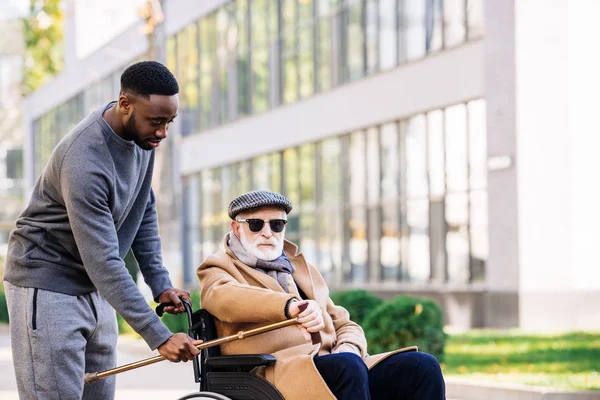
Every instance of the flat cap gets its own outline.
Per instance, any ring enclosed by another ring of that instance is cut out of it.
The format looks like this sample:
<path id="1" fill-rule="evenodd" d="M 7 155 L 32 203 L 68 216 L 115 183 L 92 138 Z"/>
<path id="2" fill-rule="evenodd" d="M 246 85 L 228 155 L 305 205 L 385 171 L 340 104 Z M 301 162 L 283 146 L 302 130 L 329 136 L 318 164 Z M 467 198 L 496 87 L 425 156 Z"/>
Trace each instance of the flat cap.
<path id="1" fill-rule="evenodd" d="M 228 214 L 233 221 L 237 215 L 241 213 L 258 209 L 264 207 L 275 207 L 283 209 L 288 215 L 292 208 L 292 204 L 286 197 L 280 194 L 264 190 L 256 190 L 241 195 L 233 199 L 229 205 Z"/>

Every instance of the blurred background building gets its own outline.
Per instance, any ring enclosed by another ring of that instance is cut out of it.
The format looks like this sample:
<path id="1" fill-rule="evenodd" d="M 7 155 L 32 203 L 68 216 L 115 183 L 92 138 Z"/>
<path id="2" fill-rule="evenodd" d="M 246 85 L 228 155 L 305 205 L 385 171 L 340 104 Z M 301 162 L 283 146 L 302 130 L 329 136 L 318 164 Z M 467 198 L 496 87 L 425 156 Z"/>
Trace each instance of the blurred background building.
<path id="1" fill-rule="evenodd" d="M 589 150 L 589 130 L 568 126 L 567 111 L 583 100 L 566 85 L 569 59 L 587 66 L 591 36 L 566 26 L 571 11 L 584 11 L 583 6 L 567 6 L 567 1 L 415 0 L 168 0 L 147 2 L 164 20 L 149 37 L 148 25 L 131 13 L 101 14 L 93 10 L 111 2 L 65 2 L 65 70 L 53 80 L 24 100 L 25 182 L 30 191 L 59 139 L 88 113 L 118 95 L 120 74 L 130 63 L 147 58 L 149 49 L 175 73 L 181 86 L 179 114 L 170 131 L 169 145 L 161 148 L 155 189 L 159 198 L 165 262 L 179 283 L 196 288 L 195 270 L 203 258 L 219 249 L 228 227 L 227 205 L 234 196 L 251 189 L 268 189 L 286 194 L 294 204 L 286 234 L 321 271 L 333 290 L 359 286 L 387 298 L 404 292 L 434 298 L 444 307 L 448 324 L 459 328 L 518 326 L 525 329 L 583 329 L 600 327 L 600 272 L 593 248 L 600 212 L 578 199 L 593 195 L 594 172 L 584 162 L 599 164 Z M 108 19 L 96 28 L 77 20 L 82 12 Z M 87 48 L 78 30 L 109 37 Z M 567 43 L 579 45 L 567 58 Z M 586 80 L 579 80 L 576 87 L 583 90 Z"/>
<path id="2" fill-rule="evenodd" d="M 21 76 L 25 49 L 20 20 L 23 10 L 9 3 L 0 5 L 0 164 L 0 251 L 1 259 L 7 250 L 5 246 L 9 232 L 13 228 L 15 219 L 23 208 L 24 191 L 23 168 L 23 123 L 20 105 L 21 99 Z"/>

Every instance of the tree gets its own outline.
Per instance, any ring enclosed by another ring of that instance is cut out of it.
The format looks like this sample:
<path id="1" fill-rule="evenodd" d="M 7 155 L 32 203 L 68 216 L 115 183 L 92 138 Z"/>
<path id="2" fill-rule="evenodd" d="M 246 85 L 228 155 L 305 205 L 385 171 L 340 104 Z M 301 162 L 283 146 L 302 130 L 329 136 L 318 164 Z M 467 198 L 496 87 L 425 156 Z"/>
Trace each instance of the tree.
<path id="1" fill-rule="evenodd" d="M 26 48 L 26 52 L 23 75 L 22 93 L 27 95 L 43 85 L 51 78 L 60 72 L 64 68 L 63 25 L 63 15 L 60 5 L 60 0 L 30 0 L 29 15 L 22 19 L 23 27 L 23 32 Z"/>

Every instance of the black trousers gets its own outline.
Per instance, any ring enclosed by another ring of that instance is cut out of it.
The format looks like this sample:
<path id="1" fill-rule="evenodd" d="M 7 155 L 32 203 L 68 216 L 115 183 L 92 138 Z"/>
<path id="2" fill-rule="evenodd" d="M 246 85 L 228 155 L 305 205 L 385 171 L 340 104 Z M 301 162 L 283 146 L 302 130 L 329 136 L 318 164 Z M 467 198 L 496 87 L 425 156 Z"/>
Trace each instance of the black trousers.
<path id="1" fill-rule="evenodd" d="M 316 367 L 332 392 L 340 400 L 365 400 L 369 399 L 380 400 L 416 399 L 435 400 L 445 400 L 445 384 L 438 361 L 432 356 L 426 353 L 417 352 L 397 353 L 380 362 L 369 371 L 364 363 L 358 355 L 351 353 L 342 353 L 320 356 L 314 359 Z"/>

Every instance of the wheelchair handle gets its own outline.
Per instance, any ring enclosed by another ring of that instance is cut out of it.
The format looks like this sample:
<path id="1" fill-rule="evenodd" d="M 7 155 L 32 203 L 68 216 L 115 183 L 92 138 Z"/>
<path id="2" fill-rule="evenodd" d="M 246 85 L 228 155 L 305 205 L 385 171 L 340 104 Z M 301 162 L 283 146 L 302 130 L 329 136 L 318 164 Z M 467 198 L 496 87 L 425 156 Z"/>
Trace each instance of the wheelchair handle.
<path id="1" fill-rule="evenodd" d="M 176 305 L 172 302 L 167 302 L 169 303 L 160 303 L 157 307 L 156 305 L 155 311 L 158 316 L 161 317 L 163 316 L 165 311 L 164 310 L 165 308 L 170 306 L 174 306 Z M 185 300 L 187 299 L 180 298 L 182 301 L 186 310 L 186 312 L 191 318 L 192 312 L 192 307 L 189 301 Z"/>

